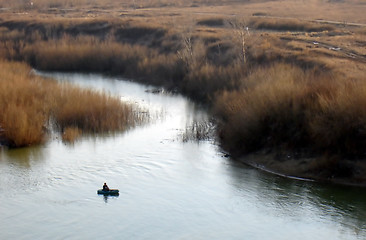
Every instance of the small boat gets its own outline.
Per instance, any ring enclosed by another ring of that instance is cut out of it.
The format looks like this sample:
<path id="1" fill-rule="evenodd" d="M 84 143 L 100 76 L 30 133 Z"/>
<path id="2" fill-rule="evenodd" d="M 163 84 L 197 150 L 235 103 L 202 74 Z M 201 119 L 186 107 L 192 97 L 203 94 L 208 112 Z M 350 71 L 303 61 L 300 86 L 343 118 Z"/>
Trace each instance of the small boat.
<path id="1" fill-rule="evenodd" d="M 103 189 L 99 189 L 97 192 L 97 194 L 102 195 L 115 195 L 113 196 L 119 195 L 119 190 L 117 189 L 111 189 L 108 191 L 104 191 Z"/>

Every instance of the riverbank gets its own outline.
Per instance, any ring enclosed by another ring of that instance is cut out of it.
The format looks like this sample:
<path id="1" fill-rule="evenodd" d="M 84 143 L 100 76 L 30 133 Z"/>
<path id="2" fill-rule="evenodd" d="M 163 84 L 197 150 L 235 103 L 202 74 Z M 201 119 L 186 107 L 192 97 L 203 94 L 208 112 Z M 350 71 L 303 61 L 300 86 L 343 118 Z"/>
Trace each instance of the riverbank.
<path id="1" fill-rule="evenodd" d="M 337 156 L 323 156 L 315 155 L 306 157 L 298 153 L 286 153 L 267 149 L 233 158 L 254 168 L 273 174 L 283 177 L 303 181 L 314 181 L 322 183 L 329 183 L 349 186 L 366 187 L 366 163 L 364 159 L 342 159 Z"/>

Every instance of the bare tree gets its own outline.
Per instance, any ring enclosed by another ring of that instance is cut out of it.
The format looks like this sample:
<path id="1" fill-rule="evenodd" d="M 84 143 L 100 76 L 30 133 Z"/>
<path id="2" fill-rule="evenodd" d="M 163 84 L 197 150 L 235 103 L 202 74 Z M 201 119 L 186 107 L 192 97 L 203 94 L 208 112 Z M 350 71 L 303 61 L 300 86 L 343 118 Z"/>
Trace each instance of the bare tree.
<path id="1" fill-rule="evenodd" d="M 182 37 L 182 43 L 183 47 L 182 49 L 177 51 L 177 54 L 179 58 L 180 59 L 184 62 L 187 68 L 189 68 L 190 65 L 192 65 L 193 59 L 193 52 L 192 39 L 192 35 L 190 34 L 184 34 Z"/>
<path id="2" fill-rule="evenodd" d="M 177 54 L 180 59 L 185 63 L 187 70 L 191 70 L 201 65 L 203 62 L 205 58 L 205 49 L 204 45 L 201 40 L 197 39 L 194 38 L 193 33 L 193 27 L 191 27 L 182 32 L 182 45 L 183 45 L 182 49 L 177 51 Z"/>
<path id="3" fill-rule="evenodd" d="M 251 36 L 250 35 L 249 28 L 245 19 L 242 19 L 236 18 L 234 19 L 227 22 L 227 23 L 233 30 L 235 34 L 235 40 L 240 49 L 240 58 L 244 65 L 247 61 L 246 54 L 246 43 L 247 37 Z"/>

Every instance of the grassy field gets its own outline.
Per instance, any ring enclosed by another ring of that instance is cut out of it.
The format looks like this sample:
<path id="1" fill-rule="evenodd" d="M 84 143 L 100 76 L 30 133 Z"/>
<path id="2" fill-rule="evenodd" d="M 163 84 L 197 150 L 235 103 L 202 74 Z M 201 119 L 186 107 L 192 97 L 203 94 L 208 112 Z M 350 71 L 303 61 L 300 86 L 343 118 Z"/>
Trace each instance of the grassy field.
<path id="1" fill-rule="evenodd" d="M 321 156 L 341 156 L 341 158 L 364 159 L 366 143 L 365 89 L 366 53 L 366 3 L 361 0 L 337 1 L 314 0 L 248 1 L 182 0 L 178 1 L 160 0 L 143 1 L 107 0 L 82 0 L 76 1 L 60 0 L 8 1 L 0 0 L 0 57 L 8 61 L 23 61 L 38 69 L 64 71 L 101 72 L 127 76 L 139 81 L 145 81 L 179 91 L 196 100 L 207 104 L 213 111 L 219 122 L 219 134 L 223 147 L 233 153 L 245 154 L 267 148 L 293 152 L 304 151 Z M 68 128 L 69 136 L 78 135 L 78 129 Z"/>

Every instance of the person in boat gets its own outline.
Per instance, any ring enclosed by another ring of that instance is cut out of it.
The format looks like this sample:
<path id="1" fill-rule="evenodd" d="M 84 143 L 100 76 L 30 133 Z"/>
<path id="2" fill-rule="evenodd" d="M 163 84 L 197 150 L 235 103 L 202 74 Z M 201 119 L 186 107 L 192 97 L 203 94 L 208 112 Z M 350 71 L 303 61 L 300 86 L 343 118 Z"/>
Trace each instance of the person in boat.
<path id="1" fill-rule="evenodd" d="M 103 187 L 103 191 L 109 191 L 110 190 L 106 183 L 104 183 Z"/>

